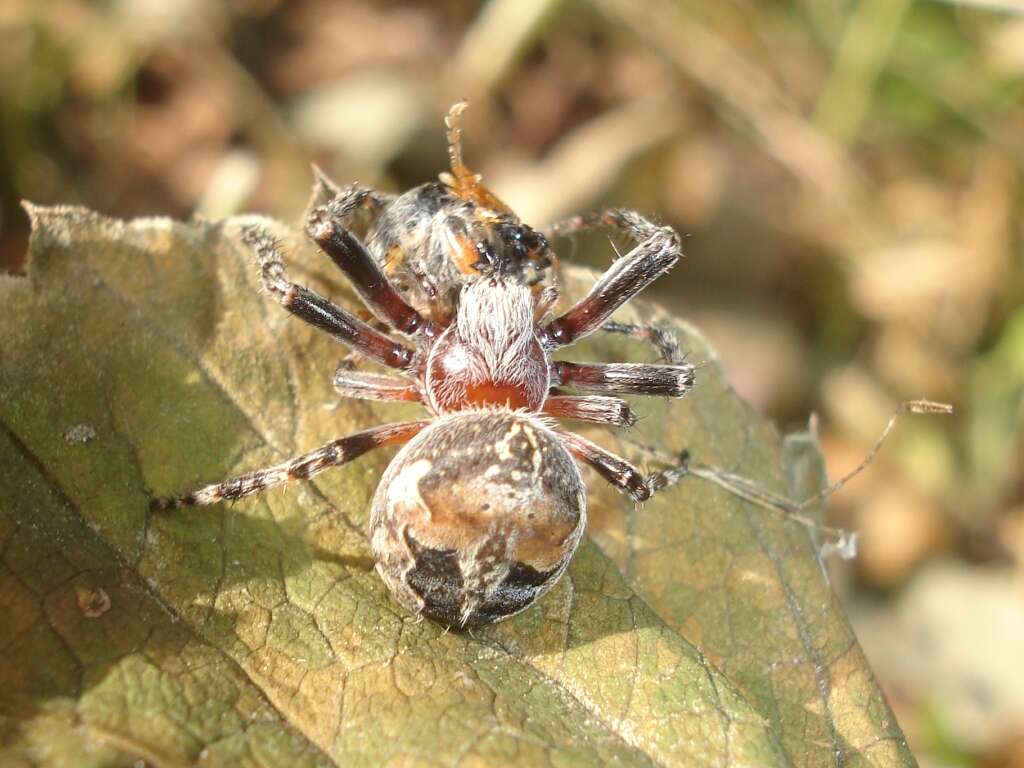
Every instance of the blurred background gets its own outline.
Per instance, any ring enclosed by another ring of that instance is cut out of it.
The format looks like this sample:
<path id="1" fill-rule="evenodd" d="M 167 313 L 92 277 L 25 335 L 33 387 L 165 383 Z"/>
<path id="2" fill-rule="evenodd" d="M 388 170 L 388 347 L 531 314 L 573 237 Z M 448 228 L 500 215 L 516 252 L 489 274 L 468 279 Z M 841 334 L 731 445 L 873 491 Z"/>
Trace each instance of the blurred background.
<path id="1" fill-rule="evenodd" d="M 401 190 L 435 177 L 446 163 L 441 117 L 457 97 L 473 102 L 465 120 L 468 161 L 528 222 L 540 225 L 570 213 L 621 203 L 659 217 L 686 235 L 687 260 L 653 291 L 660 303 L 702 328 L 718 348 L 736 390 L 784 430 L 799 429 L 816 412 L 831 474 L 836 477 L 859 462 L 901 400 L 923 397 L 955 403 L 954 417 L 906 417 L 872 468 L 830 501 L 830 522 L 861 532 L 860 557 L 836 571 L 835 583 L 914 750 L 926 766 L 1024 766 L 1024 449 L 1021 430 L 1024 383 L 1024 0 L 649 0 L 336 1 L 320 0 L 5 0 L 0 5 L 0 270 L 22 271 L 29 227 L 18 201 L 79 203 L 113 215 L 223 216 L 254 209 L 295 221 L 307 202 L 314 160 L 334 178 Z M 613 255 L 606 238 L 589 236 L 566 245 L 570 257 L 601 268 Z"/>

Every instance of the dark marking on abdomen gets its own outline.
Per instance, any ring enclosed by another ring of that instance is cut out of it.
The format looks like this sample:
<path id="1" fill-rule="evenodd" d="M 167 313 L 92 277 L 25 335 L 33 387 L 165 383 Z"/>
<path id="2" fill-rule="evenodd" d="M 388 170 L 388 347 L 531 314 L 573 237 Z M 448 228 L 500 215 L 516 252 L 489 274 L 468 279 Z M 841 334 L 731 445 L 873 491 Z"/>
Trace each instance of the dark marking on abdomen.
<path id="1" fill-rule="evenodd" d="M 463 589 L 463 580 L 456 552 L 453 548 L 440 550 L 424 547 L 406 530 L 402 534 L 412 554 L 415 565 L 406 577 L 406 583 L 424 601 L 423 614 L 429 618 L 454 628 L 461 627 L 461 612 Z"/>
<path id="2" fill-rule="evenodd" d="M 543 572 L 520 562 L 513 564 L 505 578 L 462 624 L 462 611 L 465 594 L 465 587 L 456 551 L 452 549 L 434 549 L 423 546 L 407 530 L 402 533 L 416 564 L 405 577 L 406 583 L 423 601 L 422 614 L 455 630 L 489 624 L 516 613 L 532 604 L 557 574 L 557 569 Z"/>
<path id="3" fill-rule="evenodd" d="M 469 624 L 485 624 L 498 621 L 523 609 L 535 601 L 541 592 L 557 574 L 557 569 L 541 572 L 526 564 L 519 562 L 513 564 L 506 578 L 492 592 L 489 598 L 478 609 L 471 618 Z"/>

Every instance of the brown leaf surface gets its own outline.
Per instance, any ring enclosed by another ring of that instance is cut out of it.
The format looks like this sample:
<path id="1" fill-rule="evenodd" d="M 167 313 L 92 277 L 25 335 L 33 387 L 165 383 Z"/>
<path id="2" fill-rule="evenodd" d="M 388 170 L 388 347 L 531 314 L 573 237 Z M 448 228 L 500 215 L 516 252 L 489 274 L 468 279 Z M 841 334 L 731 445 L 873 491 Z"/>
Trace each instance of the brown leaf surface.
<path id="1" fill-rule="evenodd" d="M 591 534 L 558 587 L 526 613 L 471 636 L 447 632 L 403 613 L 374 574 L 366 534 L 368 500 L 389 457 L 383 452 L 304 484 L 238 504 L 151 516 L 147 500 L 275 461 L 367 425 L 408 417 L 416 408 L 337 401 L 329 382 L 343 349 L 287 315 L 260 293 L 252 262 L 237 238 L 245 219 L 185 224 L 165 220 L 113 221 L 81 209 L 34 209 L 31 263 L 27 278 L 0 278 L 0 446 L 0 605 L 9 620 L 0 625 L 0 763 L 32 765 L 202 764 L 481 765 L 906 765 L 914 763 L 824 574 L 808 531 L 691 479 L 637 509 L 589 473 Z M 771 489 L 803 498 L 822 483 L 820 456 L 807 435 L 782 440 L 732 393 L 703 338 L 680 324 L 680 341 L 701 366 L 697 390 L 684 402 L 636 399 L 644 418 L 630 439 L 675 451 L 687 445 L 700 460 L 752 476 Z M 280 234 L 302 279 L 352 306 L 352 294 L 296 233 L 267 221 Z M 648 350 L 622 340 L 599 337 L 573 350 L 575 358 L 596 360 L 652 359 Z M 607 431 L 586 430 L 593 438 L 642 461 L 636 450 Z M 590 273 L 566 269 L 567 294 L 587 289 Z"/>

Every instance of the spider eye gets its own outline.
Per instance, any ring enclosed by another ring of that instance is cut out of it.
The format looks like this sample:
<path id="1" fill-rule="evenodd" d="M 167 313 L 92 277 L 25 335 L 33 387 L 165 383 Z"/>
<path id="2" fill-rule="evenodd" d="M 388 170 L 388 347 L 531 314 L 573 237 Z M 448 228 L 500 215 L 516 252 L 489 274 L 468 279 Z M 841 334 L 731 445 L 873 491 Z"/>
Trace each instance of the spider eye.
<path id="1" fill-rule="evenodd" d="M 527 247 L 530 251 L 543 253 L 548 247 L 548 242 L 545 236 L 535 230 L 528 230 L 528 236 L 526 240 Z"/>
<path id="2" fill-rule="evenodd" d="M 501 238 L 509 252 L 514 262 L 518 263 L 526 259 L 530 249 L 528 243 L 528 231 L 523 226 L 512 224 L 506 224 L 502 229 L 501 234 Z"/>

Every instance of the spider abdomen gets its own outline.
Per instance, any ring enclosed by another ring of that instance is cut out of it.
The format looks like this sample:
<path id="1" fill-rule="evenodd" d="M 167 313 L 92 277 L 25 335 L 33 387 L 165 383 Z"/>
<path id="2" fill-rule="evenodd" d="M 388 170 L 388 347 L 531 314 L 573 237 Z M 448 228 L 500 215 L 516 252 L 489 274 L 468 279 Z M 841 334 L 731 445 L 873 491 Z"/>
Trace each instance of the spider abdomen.
<path id="1" fill-rule="evenodd" d="M 461 627 L 491 623 L 523 610 L 555 584 L 577 548 L 586 521 L 585 492 L 580 473 L 568 453 L 543 423 L 523 413 L 504 410 L 465 411 L 446 417 L 423 431 L 400 451 L 382 478 L 372 505 L 371 536 L 378 571 L 398 600 L 408 609 L 450 626 Z"/>

